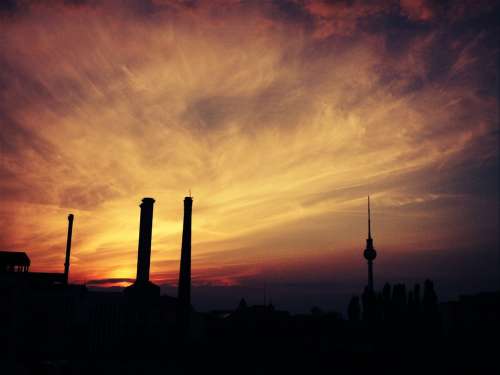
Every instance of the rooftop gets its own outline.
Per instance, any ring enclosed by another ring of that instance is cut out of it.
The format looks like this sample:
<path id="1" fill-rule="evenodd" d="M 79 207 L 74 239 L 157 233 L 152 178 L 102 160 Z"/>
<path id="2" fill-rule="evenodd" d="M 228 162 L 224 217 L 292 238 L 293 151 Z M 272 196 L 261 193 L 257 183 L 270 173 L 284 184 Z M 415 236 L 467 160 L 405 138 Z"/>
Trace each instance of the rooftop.
<path id="1" fill-rule="evenodd" d="M 28 256 L 25 252 L 4 251 L 0 251 L 0 268 L 3 268 L 7 266 L 30 266 L 30 260 Z"/>

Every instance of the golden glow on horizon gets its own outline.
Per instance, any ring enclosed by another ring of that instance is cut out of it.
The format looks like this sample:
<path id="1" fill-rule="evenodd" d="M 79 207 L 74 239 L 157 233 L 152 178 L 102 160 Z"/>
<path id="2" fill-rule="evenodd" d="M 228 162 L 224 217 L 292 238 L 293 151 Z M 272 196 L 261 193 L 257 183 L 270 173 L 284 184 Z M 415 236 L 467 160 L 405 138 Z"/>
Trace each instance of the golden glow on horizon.
<path id="1" fill-rule="evenodd" d="M 312 31 L 278 19 L 267 18 L 258 6 L 243 10 L 226 5 L 215 15 L 206 3 L 195 9 L 176 5 L 176 15 L 159 13 L 151 20 L 97 8 L 36 8 L 33 15 L 3 24 L 0 29 L 6 37 L 5 56 L 29 81 L 24 87 L 13 86 L 7 105 L 13 107 L 10 116 L 21 128 L 12 138 L 17 151 L 3 154 L 3 167 L 12 177 L 1 182 L 8 194 L 1 203 L 2 247 L 29 251 L 33 270 L 58 271 L 63 269 L 67 212 L 75 213 L 71 275 L 73 281 L 135 278 L 140 199 L 146 196 L 155 197 L 151 276 L 157 282 L 176 283 L 182 230 L 182 198 L 191 187 L 193 195 L 193 280 L 234 286 L 240 279 L 254 277 L 266 266 L 294 268 L 307 257 L 321 263 L 338 256 L 358 263 L 366 234 L 366 194 L 372 193 L 375 244 L 400 251 L 406 248 L 443 248 L 451 238 L 472 242 L 472 234 L 464 232 L 456 207 L 442 203 L 466 197 L 436 189 L 439 173 L 444 175 L 462 163 L 480 164 L 495 157 L 494 140 L 483 142 L 492 131 L 495 102 L 474 95 L 469 81 L 461 85 L 427 84 L 412 92 L 405 89 L 426 75 L 425 51 L 437 35 L 432 33 L 415 37 L 406 55 L 386 54 L 383 36 L 357 31 L 353 18 L 348 25 L 326 22 L 338 11 L 320 2 L 307 2 L 309 11 L 320 21 Z M 458 56 L 449 76 L 460 77 L 475 65 L 468 41 L 457 40 Z M 433 17 L 428 10 L 408 9 L 410 16 L 425 20 Z M 349 42 L 327 38 L 357 33 Z M 382 82 L 381 67 L 394 79 L 392 83 Z M 474 110 L 474 121 L 464 115 Z M 344 18 L 356 17 L 347 11 Z"/>

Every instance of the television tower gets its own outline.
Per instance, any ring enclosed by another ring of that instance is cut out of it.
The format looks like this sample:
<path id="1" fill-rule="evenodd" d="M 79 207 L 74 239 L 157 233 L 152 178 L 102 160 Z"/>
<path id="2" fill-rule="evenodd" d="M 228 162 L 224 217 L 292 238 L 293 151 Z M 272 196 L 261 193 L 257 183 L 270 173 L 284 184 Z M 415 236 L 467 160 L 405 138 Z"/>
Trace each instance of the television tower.
<path id="1" fill-rule="evenodd" d="M 370 202 L 370 198 L 368 195 L 368 237 L 366 241 L 366 248 L 364 251 L 364 256 L 367 261 L 368 265 L 368 289 L 371 293 L 374 290 L 373 285 L 374 285 L 373 280 L 373 261 L 377 255 L 376 251 L 373 246 L 373 240 L 371 236 L 371 223 Z"/>

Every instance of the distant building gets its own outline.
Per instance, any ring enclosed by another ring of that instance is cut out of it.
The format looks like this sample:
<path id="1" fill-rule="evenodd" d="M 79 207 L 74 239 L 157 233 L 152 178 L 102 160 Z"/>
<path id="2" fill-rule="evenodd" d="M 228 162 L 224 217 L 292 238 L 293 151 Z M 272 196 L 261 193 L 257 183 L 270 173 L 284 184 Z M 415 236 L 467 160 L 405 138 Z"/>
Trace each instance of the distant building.
<path id="1" fill-rule="evenodd" d="M 5 288 L 14 287 L 20 290 L 27 288 L 38 289 L 61 284 L 68 285 L 69 263 L 71 252 L 71 237 L 73 221 L 74 216 L 71 213 L 68 217 L 68 235 L 66 247 L 66 259 L 64 265 L 64 273 L 29 272 L 29 268 L 31 264 L 30 258 L 25 252 L 5 251 L 0 251 L 0 288 Z"/>
<path id="2" fill-rule="evenodd" d="M 0 272 L 4 273 L 5 272 L 28 272 L 31 262 L 28 256 L 25 252 L 18 252 L 0 251 Z"/>
<path id="3" fill-rule="evenodd" d="M 486 333 L 500 330 L 500 291 L 496 292 L 485 292 L 473 295 L 463 295 L 459 297 L 458 301 L 452 301 L 440 304 L 439 308 L 443 321 L 443 328 L 447 333 L 460 331 L 462 333 L 473 334 L 477 335 Z"/>

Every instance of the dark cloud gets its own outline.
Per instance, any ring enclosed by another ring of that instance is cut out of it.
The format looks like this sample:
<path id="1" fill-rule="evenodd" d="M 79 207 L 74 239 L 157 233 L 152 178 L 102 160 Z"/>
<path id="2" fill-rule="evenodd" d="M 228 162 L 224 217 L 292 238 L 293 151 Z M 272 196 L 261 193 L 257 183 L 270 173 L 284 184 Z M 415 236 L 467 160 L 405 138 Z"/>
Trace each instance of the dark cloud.
<path id="1" fill-rule="evenodd" d="M 314 17 L 308 12 L 303 3 L 292 0 L 273 0 L 272 5 L 266 8 L 267 12 L 266 13 L 271 19 L 278 20 L 294 24 L 299 25 L 306 30 L 310 31 L 314 29 Z"/>
<path id="2" fill-rule="evenodd" d="M 8 113 L 2 112 L 4 113 L 0 113 L 0 122 L 3 126 L 3 130 L 0 134 L 0 148 L 4 157 L 14 157 L 18 154 L 24 153 L 33 152 L 39 157 L 48 161 L 52 161 L 55 153 L 55 150 L 49 142 L 45 141 L 39 136 L 35 134 L 29 129 L 24 128 L 19 122 L 10 117 Z"/>
<path id="3" fill-rule="evenodd" d="M 386 52 L 393 56 L 398 57 L 404 55 L 412 45 L 412 43 L 416 38 L 425 36 L 435 28 L 425 22 L 417 22 L 409 19 L 400 13 L 399 9 L 395 8 L 389 8 L 387 12 L 382 12 L 359 19 L 358 24 L 360 32 L 373 33 L 383 36 L 385 43 Z"/>
<path id="4" fill-rule="evenodd" d="M 50 105 L 55 101 L 50 92 L 45 85 L 38 80 L 29 72 L 24 69 L 22 65 L 14 63 L 10 60 L 16 57 L 10 56 L 9 58 L 5 57 L 0 57 L 0 99 L 1 97 L 0 107 L 3 112 L 13 112 L 21 108 L 32 105 L 40 101 Z M 4 51 L 8 51 L 8 46 L 4 46 Z"/>
<path id="5" fill-rule="evenodd" d="M 7 112 L 0 112 L 0 124 L 2 127 L 0 134 L 0 148 L 1 152 L 0 175 L 0 190 L 3 198 L 15 202 L 53 203 L 55 198 L 53 187 L 47 186 L 47 178 L 32 178 L 39 170 L 55 163 L 58 158 L 58 152 L 55 146 L 30 129 L 24 127 L 17 121 L 11 118 Z M 39 192 L 32 191 L 35 186 Z"/>
<path id="6" fill-rule="evenodd" d="M 94 209 L 103 203 L 118 197 L 121 195 L 119 191 L 111 185 L 101 184 L 96 183 L 94 184 L 85 186 L 77 185 L 67 187 L 61 192 L 60 205 L 61 207 L 74 208 L 81 210 L 89 210 Z"/>
<path id="7" fill-rule="evenodd" d="M 85 283 L 90 286 L 95 285 L 111 284 L 116 283 L 124 283 L 122 282 L 132 283 L 136 280 L 132 278 L 106 278 L 104 279 L 97 279 L 89 280 Z"/>
<path id="8" fill-rule="evenodd" d="M 17 9 L 18 11 L 18 4 L 16 0 L 5 0 L 1 2 L 0 3 L 0 16 L 3 15 L 14 13 Z"/>
<path id="9" fill-rule="evenodd" d="M 307 82 L 307 78 L 294 82 L 285 82 L 279 79 L 261 90 L 249 95 L 229 96 L 211 95 L 193 100 L 185 110 L 182 119 L 196 128 L 216 129 L 226 126 L 238 121 L 247 125 L 242 128 L 250 133 L 262 127 L 267 127 L 271 125 L 292 128 L 303 120 L 313 104 L 314 98 L 305 94 L 305 90 L 314 88 L 312 87 L 319 82 Z M 280 121 L 284 116 L 289 120 L 284 123 Z"/>

